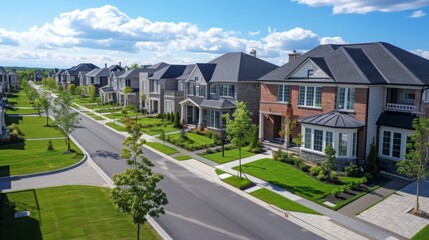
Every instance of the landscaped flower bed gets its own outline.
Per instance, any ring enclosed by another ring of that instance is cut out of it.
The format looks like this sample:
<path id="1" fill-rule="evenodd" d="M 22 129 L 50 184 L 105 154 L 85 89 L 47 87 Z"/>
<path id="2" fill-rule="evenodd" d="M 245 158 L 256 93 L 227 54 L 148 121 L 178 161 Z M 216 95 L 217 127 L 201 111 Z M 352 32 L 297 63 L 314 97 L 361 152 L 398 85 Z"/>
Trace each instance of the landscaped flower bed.
<path id="1" fill-rule="evenodd" d="M 217 145 L 213 139 L 202 135 L 190 132 L 188 134 L 187 132 L 183 138 L 180 133 L 170 134 L 166 137 L 165 141 L 169 142 L 175 145 L 186 149 L 191 151 L 212 147 L 217 146 Z"/>

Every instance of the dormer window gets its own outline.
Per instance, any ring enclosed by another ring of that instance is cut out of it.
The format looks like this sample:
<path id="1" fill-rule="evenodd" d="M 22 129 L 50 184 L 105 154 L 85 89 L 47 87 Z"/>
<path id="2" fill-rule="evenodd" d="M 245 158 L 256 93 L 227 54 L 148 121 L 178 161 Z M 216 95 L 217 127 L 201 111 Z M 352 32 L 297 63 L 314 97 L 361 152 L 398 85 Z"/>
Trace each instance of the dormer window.
<path id="1" fill-rule="evenodd" d="M 197 81 L 198 81 L 198 77 L 195 77 L 194 80 Z"/>
<path id="2" fill-rule="evenodd" d="M 308 78 L 312 77 L 314 72 L 313 69 L 309 69 L 308 71 L 307 69 L 307 78 Z"/>

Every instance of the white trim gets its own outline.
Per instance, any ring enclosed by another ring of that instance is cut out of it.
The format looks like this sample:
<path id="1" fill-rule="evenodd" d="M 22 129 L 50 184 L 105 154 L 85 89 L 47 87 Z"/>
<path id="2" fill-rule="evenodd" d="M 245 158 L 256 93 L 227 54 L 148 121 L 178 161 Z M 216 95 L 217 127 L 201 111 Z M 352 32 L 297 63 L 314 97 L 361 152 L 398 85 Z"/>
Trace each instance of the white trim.
<path id="1" fill-rule="evenodd" d="M 407 137 L 412 135 L 414 131 L 407 129 L 395 128 L 393 127 L 381 126 L 379 132 L 379 139 L 378 156 L 382 158 L 398 161 L 405 159 L 405 157 L 407 146 Z M 400 157 L 398 158 L 392 156 L 393 152 L 393 137 L 394 133 L 400 133 L 401 135 L 401 142 Z M 382 150 L 383 152 L 384 131 L 390 132 L 391 133 L 390 140 L 390 146 L 389 155 L 383 155 Z"/>

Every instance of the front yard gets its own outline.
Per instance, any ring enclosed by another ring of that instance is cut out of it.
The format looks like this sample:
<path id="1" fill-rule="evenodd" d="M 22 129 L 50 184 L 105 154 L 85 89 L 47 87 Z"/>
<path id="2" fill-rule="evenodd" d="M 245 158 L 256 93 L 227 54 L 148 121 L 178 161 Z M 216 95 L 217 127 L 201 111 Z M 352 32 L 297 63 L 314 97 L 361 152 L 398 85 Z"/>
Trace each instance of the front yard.
<path id="1" fill-rule="evenodd" d="M 13 123 L 18 124 L 21 131 L 25 134 L 25 138 L 45 138 L 64 137 L 62 135 L 54 124 L 52 119 L 49 119 L 50 126 L 46 128 L 46 117 L 32 117 L 28 116 L 24 117 L 12 117 L 8 116 L 5 120 L 7 126 Z"/>
<path id="2" fill-rule="evenodd" d="M 187 132 L 185 138 L 181 138 L 181 133 L 176 133 L 167 135 L 167 141 L 175 145 L 186 149 L 192 151 L 209 147 L 216 146 L 215 142 L 216 141 L 211 138 L 195 133 Z"/>
<path id="3" fill-rule="evenodd" d="M 0 235 L 4 239 L 86 239 L 136 239 L 136 226 L 132 221 L 131 217 L 119 214 L 115 208 L 110 196 L 110 189 L 106 188 L 90 186 L 63 186 L 56 187 L 7 193 L 2 195 L 1 210 Z M 161 239 L 150 225 L 146 223 L 141 229 L 140 238 L 149 240 Z M 30 216 L 22 218 L 14 218 L 14 213 L 20 211 L 30 211 Z"/>
<path id="4" fill-rule="evenodd" d="M 231 149 L 229 150 L 225 150 L 224 153 L 224 157 L 222 157 L 222 153 L 221 151 L 217 151 L 213 153 L 204 153 L 198 154 L 201 156 L 207 159 L 217 163 L 221 164 L 233 161 L 239 159 L 239 153 L 238 149 Z M 241 159 L 246 158 L 255 155 L 255 153 L 250 152 L 248 146 L 244 147 L 242 147 L 241 154 Z"/>

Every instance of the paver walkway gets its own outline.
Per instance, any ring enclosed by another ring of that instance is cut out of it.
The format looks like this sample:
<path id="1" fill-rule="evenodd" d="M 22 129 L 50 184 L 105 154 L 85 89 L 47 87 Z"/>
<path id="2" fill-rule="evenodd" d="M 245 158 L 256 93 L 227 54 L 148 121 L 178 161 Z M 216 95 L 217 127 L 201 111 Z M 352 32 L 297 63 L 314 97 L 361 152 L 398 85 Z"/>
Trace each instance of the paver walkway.
<path id="1" fill-rule="evenodd" d="M 407 185 L 411 183 L 411 181 L 399 178 L 393 178 L 393 180 L 385 185 L 369 193 L 338 210 L 339 212 L 348 216 L 354 216 L 364 210 L 369 206 L 371 206 L 379 201 L 384 198 L 401 189 Z"/>
<path id="2" fill-rule="evenodd" d="M 429 220 L 407 213 L 410 210 L 415 207 L 416 201 L 416 182 L 413 182 L 376 205 L 358 215 L 358 217 L 376 225 L 381 226 L 405 237 L 410 238 L 429 223 Z M 422 180 L 420 190 L 420 207 L 422 211 L 429 212 L 429 183 Z"/>

